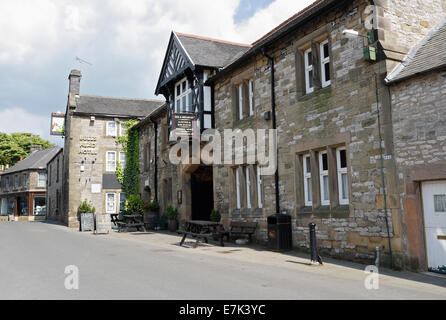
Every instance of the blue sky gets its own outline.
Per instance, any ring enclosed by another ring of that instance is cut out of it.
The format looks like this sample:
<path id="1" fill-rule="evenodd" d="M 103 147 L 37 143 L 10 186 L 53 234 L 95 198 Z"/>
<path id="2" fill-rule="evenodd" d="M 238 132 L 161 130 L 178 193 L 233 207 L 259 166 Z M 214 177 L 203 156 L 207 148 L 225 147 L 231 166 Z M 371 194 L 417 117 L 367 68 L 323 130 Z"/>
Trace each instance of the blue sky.
<path id="1" fill-rule="evenodd" d="M 82 70 L 81 94 L 88 94 L 118 97 L 155 98 L 154 93 L 171 30 L 250 44 L 314 0 L 215 0 L 211 1 L 197 0 L 134 0 L 130 1 L 111 0 L 1 0 L 0 8 L 0 132 L 32 132 L 62 146 L 61 137 L 49 137 L 50 113 L 58 111 L 65 112 L 68 89 L 68 75 L 71 69 Z M 76 62 L 76 56 L 90 62 L 92 66 Z"/>
<path id="2" fill-rule="evenodd" d="M 252 17 L 257 10 L 262 9 L 266 7 L 274 1 L 272 0 L 241 0 L 236 12 L 234 16 L 234 19 L 236 23 L 240 23 L 249 18 Z"/>

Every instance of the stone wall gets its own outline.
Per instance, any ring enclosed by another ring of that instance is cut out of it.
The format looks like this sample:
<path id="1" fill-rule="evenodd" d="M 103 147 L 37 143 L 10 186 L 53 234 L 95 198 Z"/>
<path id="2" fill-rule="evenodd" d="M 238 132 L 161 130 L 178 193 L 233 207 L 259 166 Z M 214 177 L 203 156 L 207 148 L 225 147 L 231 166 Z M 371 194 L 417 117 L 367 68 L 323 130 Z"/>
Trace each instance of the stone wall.
<path id="1" fill-rule="evenodd" d="M 47 219 L 63 222 L 64 220 L 64 210 L 63 206 L 64 202 L 62 198 L 63 196 L 63 192 L 62 188 L 63 184 L 63 166 L 64 162 L 63 155 L 63 150 L 47 164 L 47 191 L 46 195 L 47 213 Z M 59 177 L 57 167 L 59 163 Z M 59 204 L 57 201 L 58 197 L 60 197 Z"/>
<path id="2" fill-rule="evenodd" d="M 67 190 L 66 192 L 67 198 L 64 198 L 65 206 L 65 221 L 71 227 L 78 227 L 77 213 L 77 209 L 80 203 L 85 200 L 91 201 L 96 209 L 96 213 L 105 213 L 105 193 L 110 192 L 117 193 L 117 209 L 119 209 L 119 195 L 120 189 L 108 190 L 104 190 L 103 185 L 103 174 L 114 174 L 114 172 L 106 172 L 106 151 L 116 151 L 117 161 L 119 158 L 119 152 L 123 151 L 122 146 L 117 143 L 116 137 L 106 136 L 106 125 L 107 121 L 113 121 L 114 118 L 101 117 L 97 116 L 93 122 L 89 116 L 82 116 L 74 114 L 70 116 L 70 130 L 66 140 L 69 140 L 69 149 L 65 149 L 65 154 L 69 154 L 69 162 L 65 161 L 66 166 L 64 168 L 66 175 Z M 98 193 L 92 193 L 92 184 L 97 184 L 101 185 L 101 191 Z"/>
<path id="3" fill-rule="evenodd" d="M 387 227 L 382 191 L 378 121 L 378 109 L 380 113 L 383 136 L 384 173 L 387 193 L 389 231 L 396 267 L 405 264 L 402 237 L 400 204 L 398 200 L 399 187 L 393 158 L 391 120 L 388 92 L 382 81 L 388 69 L 387 60 L 372 64 L 364 60 L 362 55 L 363 39 L 350 40 L 343 37 L 342 32 L 345 28 L 358 30 L 361 34 L 365 34 L 363 12 L 369 1 L 354 1 L 348 6 L 322 15 L 274 45 L 274 49 L 267 53 L 275 58 L 275 83 L 279 145 L 280 209 L 293 217 L 293 242 L 296 247 L 307 250 L 309 246 L 308 223 L 315 222 L 318 226 L 319 245 L 325 253 L 335 256 L 372 262 L 377 246 L 388 253 Z M 260 128 L 271 127 L 271 122 L 263 120 L 263 113 L 271 110 L 270 71 L 266 58 L 260 55 L 252 63 L 219 80 L 215 87 L 215 111 L 217 128 Z M 304 207 L 302 199 L 301 154 L 310 152 L 316 153 L 329 147 L 342 146 L 347 148 L 350 204 L 344 207 L 336 203 L 336 185 L 330 191 L 332 201 L 330 206 L 322 206 L 316 203 L 312 208 Z M 231 220 L 252 220 L 261 222 L 256 239 L 264 243 L 267 239 L 266 217 L 275 212 L 274 179 L 270 175 L 263 178 L 264 209 L 241 213 L 234 209 L 234 181 L 230 173 L 231 167 L 214 167 L 214 178 L 217 204 L 226 223 Z M 331 48 L 331 87 L 316 89 L 314 93 L 304 94 L 299 80 L 304 72 L 300 63 L 300 50 L 312 39 L 324 37 L 324 33 L 328 35 Z M 242 121 L 233 120 L 232 86 L 245 77 L 254 77 L 255 115 Z M 388 0 L 385 15 L 393 17 L 415 16 L 417 12 L 411 13 L 416 1 L 397 3 Z M 423 18 L 432 26 L 439 20 L 438 5 L 424 8 Z M 426 28 L 419 31 L 418 38 L 428 32 Z M 378 86 L 378 98 L 375 83 L 376 73 Z M 395 29 L 396 34 L 406 32 L 400 29 Z M 384 24 L 380 26 L 385 29 L 391 26 Z"/>
<path id="4" fill-rule="evenodd" d="M 404 222 L 407 232 L 405 236 L 411 261 L 412 269 L 426 269 L 427 265 L 426 259 L 424 234 L 423 211 L 421 207 L 421 181 L 431 180 L 446 179 L 446 122 L 445 118 L 446 112 L 446 71 L 439 71 L 407 80 L 391 86 L 392 98 L 392 114 L 394 133 L 395 159 L 397 165 L 401 196 L 400 201 L 405 213 Z"/>

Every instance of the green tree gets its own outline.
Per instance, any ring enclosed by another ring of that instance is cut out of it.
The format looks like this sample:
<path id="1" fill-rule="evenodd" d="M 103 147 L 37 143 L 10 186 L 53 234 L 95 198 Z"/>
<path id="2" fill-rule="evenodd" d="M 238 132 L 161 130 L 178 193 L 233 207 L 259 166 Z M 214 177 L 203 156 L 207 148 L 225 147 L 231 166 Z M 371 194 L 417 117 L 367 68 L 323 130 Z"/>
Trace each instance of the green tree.
<path id="1" fill-rule="evenodd" d="M 43 150 L 53 146 L 50 142 L 43 139 L 40 136 L 28 133 L 14 133 L 10 135 L 0 132 L 0 165 L 7 165 L 14 166 L 19 160 L 20 162 L 20 157 L 26 158 L 30 153 L 31 139 L 33 145 L 41 145 Z"/>

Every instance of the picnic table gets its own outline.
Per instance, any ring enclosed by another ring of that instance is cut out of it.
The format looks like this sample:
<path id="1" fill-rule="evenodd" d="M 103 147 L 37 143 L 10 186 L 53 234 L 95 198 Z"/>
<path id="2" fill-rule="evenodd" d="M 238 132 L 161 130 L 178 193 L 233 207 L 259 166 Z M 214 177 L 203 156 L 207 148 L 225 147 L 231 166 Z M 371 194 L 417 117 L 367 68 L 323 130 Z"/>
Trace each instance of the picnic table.
<path id="1" fill-rule="evenodd" d="M 220 240 L 220 246 L 224 247 L 223 239 L 223 235 L 218 232 L 220 227 L 220 223 L 209 221 L 185 221 L 183 229 L 178 231 L 179 234 L 184 234 L 179 246 L 182 246 L 188 235 L 189 235 L 197 239 L 196 244 L 195 242 L 194 248 L 197 247 L 200 240 L 201 239 L 208 243 L 208 237 L 215 236 L 213 235 L 218 235 Z"/>
<path id="2" fill-rule="evenodd" d="M 141 214 L 136 213 L 134 214 L 122 214 L 122 220 L 117 221 L 116 223 L 118 226 L 118 232 L 122 232 L 124 229 L 127 233 L 129 228 L 136 228 L 139 232 L 139 230 L 144 231 L 143 215 Z"/>

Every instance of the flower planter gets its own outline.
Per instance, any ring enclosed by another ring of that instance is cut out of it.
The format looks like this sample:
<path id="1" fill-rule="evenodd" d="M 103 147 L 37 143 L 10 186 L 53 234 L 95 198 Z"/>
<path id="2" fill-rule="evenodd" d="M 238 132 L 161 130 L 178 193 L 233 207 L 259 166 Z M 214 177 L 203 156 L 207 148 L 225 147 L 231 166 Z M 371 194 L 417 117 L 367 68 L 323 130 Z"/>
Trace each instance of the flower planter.
<path id="1" fill-rule="evenodd" d="M 159 213 L 155 211 L 149 211 L 144 214 L 144 222 L 146 229 L 153 230 L 155 229 L 156 219 L 158 217 Z"/>
<path id="2" fill-rule="evenodd" d="M 178 229 L 178 221 L 176 220 L 168 220 L 168 230 L 172 232 L 176 232 Z"/>

